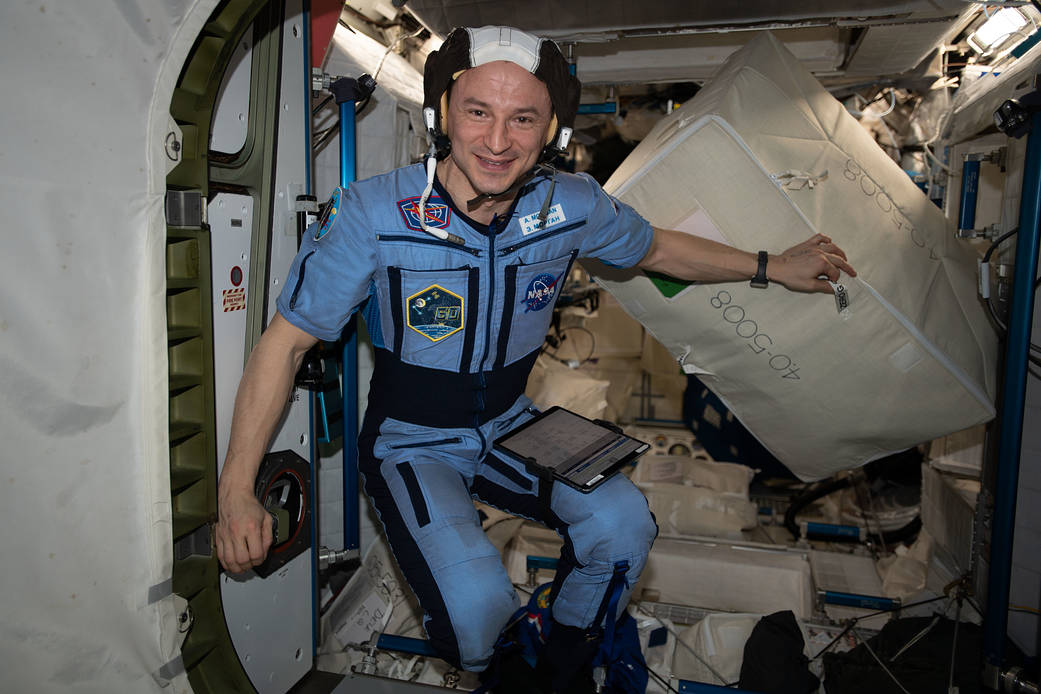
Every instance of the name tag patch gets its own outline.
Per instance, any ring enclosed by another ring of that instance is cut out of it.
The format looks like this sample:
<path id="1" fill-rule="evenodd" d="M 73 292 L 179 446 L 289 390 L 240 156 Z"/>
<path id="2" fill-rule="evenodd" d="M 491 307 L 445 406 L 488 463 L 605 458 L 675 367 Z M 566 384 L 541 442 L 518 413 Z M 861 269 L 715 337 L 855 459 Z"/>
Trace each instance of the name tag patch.
<path id="1" fill-rule="evenodd" d="M 521 226 L 522 234 L 526 236 L 566 221 L 566 217 L 560 204 L 556 204 L 551 207 L 547 216 L 545 226 L 539 223 L 539 214 L 535 213 L 522 217 L 519 221 Z"/>
<path id="2" fill-rule="evenodd" d="M 406 299 L 407 323 L 409 327 L 435 343 L 463 329 L 463 298 L 438 285 L 432 285 Z"/>
<path id="3" fill-rule="evenodd" d="M 431 196 L 424 206 L 424 215 L 427 226 L 434 228 L 447 228 L 451 220 L 451 209 L 438 197 Z M 419 206 L 420 196 L 416 196 L 398 201 L 398 206 L 406 225 L 409 229 L 421 231 Z"/>

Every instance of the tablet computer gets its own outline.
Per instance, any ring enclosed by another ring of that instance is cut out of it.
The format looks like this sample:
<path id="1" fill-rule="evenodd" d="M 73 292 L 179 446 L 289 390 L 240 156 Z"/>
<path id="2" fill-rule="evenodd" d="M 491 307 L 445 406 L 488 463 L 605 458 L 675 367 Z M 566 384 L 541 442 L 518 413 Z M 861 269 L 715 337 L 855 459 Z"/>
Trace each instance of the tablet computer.
<path id="1" fill-rule="evenodd" d="M 551 477 L 582 491 L 590 491 L 624 466 L 649 449 L 649 444 L 630 437 L 607 424 L 591 420 L 563 408 L 555 406 L 538 415 L 524 424 L 494 441 L 494 449 L 522 461 L 539 477 Z"/>

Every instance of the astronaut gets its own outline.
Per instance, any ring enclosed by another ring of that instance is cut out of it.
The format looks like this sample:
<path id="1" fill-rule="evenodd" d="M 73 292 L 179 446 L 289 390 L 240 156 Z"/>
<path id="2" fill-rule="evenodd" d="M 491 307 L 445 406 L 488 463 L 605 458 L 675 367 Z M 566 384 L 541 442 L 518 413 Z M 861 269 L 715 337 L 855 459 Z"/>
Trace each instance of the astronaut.
<path id="1" fill-rule="evenodd" d="M 553 621 L 546 659 L 527 691 L 570 691 L 595 652 L 613 578 L 621 566 L 624 589 L 615 609 L 621 611 L 638 579 L 657 530 L 643 495 L 619 474 L 587 494 L 558 483 L 541 497 L 538 479 L 523 466 L 492 453 L 492 441 L 534 416 L 524 386 L 546 335 L 559 289 L 577 258 L 590 257 L 618 267 L 637 267 L 693 281 L 775 281 L 794 291 L 828 291 L 841 270 L 855 275 L 841 250 L 821 234 L 778 255 L 750 253 L 676 231 L 653 228 L 631 208 L 606 194 L 590 176 L 554 171 L 546 162 L 566 146 L 577 111 L 580 87 L 555 44 L 507 26 L 455 30 L 427 60 L 424 76 L 424 110 L 434 145 L 426 162 L 407 166 L 336 191 L 322 219 L 308 230 L 277 303 L 278 312 L 250 357 L 237 396 L 229 450 L 219 484 L 216 538 L 219 559 L 230 572 L 242 571 L 261 563 L 272 541 L 270 519 L 253 496 L 253 481 L 304 354 L 318 339 L 335 341 L 352 314 L 362 312 L 375 349 L 375 364 L 359 446 L 359 464 L 366 492 L 379 516 L 395 558 L 426 614 L 424 627 L 433 646 L 448 661 L 475 672 L 487 667 L 499 634 L 520 602 L 496 550 L 483 533 L 473 499 L 546 524 L 559 533 L 565 542 L 551 595 Z"/>

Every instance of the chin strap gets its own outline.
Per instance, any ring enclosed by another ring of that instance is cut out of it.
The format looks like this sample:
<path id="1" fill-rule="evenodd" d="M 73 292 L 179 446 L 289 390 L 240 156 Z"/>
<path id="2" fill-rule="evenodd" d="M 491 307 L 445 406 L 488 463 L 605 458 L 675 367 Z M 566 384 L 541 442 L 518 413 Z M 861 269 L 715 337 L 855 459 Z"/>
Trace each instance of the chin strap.
<path id="1" fill-rule="evenodd" d="M 552 176 L 549 190 L 547 195 L 540 210 L 538 217 L 539 222 L 538 227 L 540 229 L 544 229 L 546 225 L 547 220 L 552 203 L 553 194 L 555 189 L 557 171 L 555 168 L 546 166 L 552 171 Z"/>
<path id="2" fill-rule="evenodd" d="M 472 209 L 482 202 L 489 200 L 499 200 L 508 198 L 514 194 L 522 187 L 537 175 L 542 167 L 537 165 L 526 173 L 522 175 L 506 190 L 496 193 L 481 193 L 467 201 L 467 206 L 468 210 Z"/>
<path id="3" fill-rule="evenodd" d="M 542 161 L 536 168 L 551 172 L 552 176 L 549 191 L 540 210 L 538 217 L 539 223 L 538 228 L 544 229 L 548 218 L 556 182 L 557 169 L 549 163 L 559 156 L 564 156 L 574 130 L 569 127 L 562 127 L 555 146 L 545 148 L 543 152 Z"/>

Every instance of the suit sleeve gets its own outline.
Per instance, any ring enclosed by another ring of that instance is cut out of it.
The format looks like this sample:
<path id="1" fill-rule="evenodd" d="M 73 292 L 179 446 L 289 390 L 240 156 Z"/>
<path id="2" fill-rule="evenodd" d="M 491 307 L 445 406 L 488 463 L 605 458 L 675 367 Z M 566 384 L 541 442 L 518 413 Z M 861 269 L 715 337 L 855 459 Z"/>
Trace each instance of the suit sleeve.
<path id="1" fill-rule="evenodd" d="M 329 341 L 337 340 L 348 320 L 367 300 L 377 257 L 374 233 L 353 187 L 349 189 L 337 189 L 321 219 L 306 230 L 298 253 L 292 264 L 276 304 L 279 311 L 290 323 L 318 339 Z"/>
<path id="2" fill-rule="evenodd" d="M 581 256 L 593 258 L 612 266 L 625 268 L 635 266 L 646 254 L 650 248 L 653 237 L 653 228 L 632 207 L 607 194 L 594 179 L 585 174 L 579 174 L 588 186 L 591 199 L 591 209 L 587 217 L 588 233 L 581 249 Z"/>

